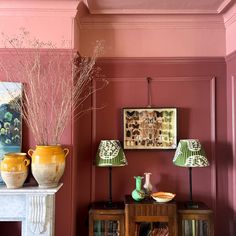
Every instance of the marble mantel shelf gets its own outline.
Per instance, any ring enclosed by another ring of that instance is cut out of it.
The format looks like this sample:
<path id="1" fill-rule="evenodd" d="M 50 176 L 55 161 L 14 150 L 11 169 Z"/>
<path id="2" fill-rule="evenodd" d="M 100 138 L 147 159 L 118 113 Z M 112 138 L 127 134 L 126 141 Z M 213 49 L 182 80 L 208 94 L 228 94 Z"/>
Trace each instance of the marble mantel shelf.
<path id="1" fill-rule="evenodd" d="M 0 221 L 20 221 L 22 224 L 21 236 L 54 236 L 55 212 L 55 195 L 60 188 L 61 188 L 63 184 L 60 184 L 58 187 L 52 188 L 43 189 L 36 186 L 27 186 L 22 188 L 16 189 L 7 189 L 6 186 L 0 186 Z"/>
<path id="2" fill-rule="evenodd" d="M 34 193 L 41 194 L 54 194 L 61 188 L 63 184 L 62 183 L 57 186 L 58 187 L 52 188 L 40 188 L 37 186 L 27 186 L 27 185 L 21 188 L 15 189 L 7 189 L 5 185 L 1 185 L 0 188 L 0 195 L 5 194 L 9 195 L 10 194 L 14 194 L 12 195 L 19 194 L 36 194 Z"/>

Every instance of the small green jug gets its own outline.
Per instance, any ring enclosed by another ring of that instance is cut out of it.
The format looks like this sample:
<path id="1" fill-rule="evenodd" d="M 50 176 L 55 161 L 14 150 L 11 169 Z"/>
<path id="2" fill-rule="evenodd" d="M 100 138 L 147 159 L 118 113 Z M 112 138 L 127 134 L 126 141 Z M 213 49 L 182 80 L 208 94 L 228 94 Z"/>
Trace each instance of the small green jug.
<path id="1" fill-rule="evenodd" d="M 141 176 L 134 176 L 134 177 L 136 180 L 136 187 L 132 192 L 132 198 L 136 201 L 140 201 L 145 198 L 145 192 L 141 189 L 142 183 L 142 181 L 143 177 Z"/>

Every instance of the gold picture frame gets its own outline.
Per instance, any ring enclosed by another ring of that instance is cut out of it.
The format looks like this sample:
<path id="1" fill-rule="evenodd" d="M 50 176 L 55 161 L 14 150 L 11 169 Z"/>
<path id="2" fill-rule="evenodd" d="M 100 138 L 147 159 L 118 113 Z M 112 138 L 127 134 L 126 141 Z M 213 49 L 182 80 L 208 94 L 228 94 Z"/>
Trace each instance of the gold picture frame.
<path id="1" fill-rule="evenodd" d="M 123 108 L 123 141 L 124 149 L 176 149 L 177 145 L 177 108 Z"/>

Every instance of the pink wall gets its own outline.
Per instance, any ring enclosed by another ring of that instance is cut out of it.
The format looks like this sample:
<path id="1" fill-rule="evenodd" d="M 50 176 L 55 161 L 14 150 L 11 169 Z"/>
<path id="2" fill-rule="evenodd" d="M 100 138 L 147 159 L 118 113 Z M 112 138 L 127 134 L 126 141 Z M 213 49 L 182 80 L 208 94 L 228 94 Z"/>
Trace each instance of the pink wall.
<path id="1" fill-rule="evenodd" d="M 73 184 L 72 176 L 73 148 L 74 147 L 73 142 L 73 137 L 72 120 L 69 120 L 68 124 L 63 135 L 61 142 L 62 145 L 68 147 L 70 151 L 66 161 L 66 167 L 64 175 L 61 181 L 63 182 L 63 186 L 57 194 L 56 197 L 56 217 L 55 221 L 56 223 L 55 231 L 55 235 L 63 236 L 66 235 L 73 235 L 73 226 L 74 222 L 73 221 L 75 218 L 72 216 L 73 212 L 73 206 L 74 196 L 72 190 L 72 182 Z M 33 136 L 28 128 L 23 122 L 22 143 L 22 152 L 28 153 L 27 152 L 30 148 L 35 149 L 35 144 Z M 0 223 L 0 229 L 1 235 L 15 236 L 21 235 L 21 230 L 19 224 L 13 223 L 10 227 L 14 229 L 9 231 L 7 229 L 11 223 L 4 225 L 4 223 Z M 7 60 L 11 59 L 13 61 L 15 57 L 13 53 L 8 50 L 0 50 L 0 56 L 1 60 Z M 37 185 L 36 181 L 33 178 L 31 174 L 28 178 L 28 182 Z M 5 74 L 0 70 L 0 81 L 6 81 Z M 17 80 L 19 78 L 15 78 L 17 82 L 18 81 L 25 83 L 24 79 Z M 65 218 L 68 219 L 68 222 L 64 223 L 65 222 Z M 65 57 L 67 60 L 68 58 L 66 55 Z"/>
<path id="2" fill-rule="evenodd" d="M 158 107 L 178 107 L 178 139 L 185 138 L 199 138 L 205 146 L 211 166 L 207 168 L 198 168 L 193 170 L 193 194 L 195 200 L 204 201 L 215 210 L 217 235 L 228 235 L 228 212 L 231 208 L 228 204 L 228 181 L 226 172 L 230 163 L 221 161 L 228 147 L 226 141 L 227 130 L 225 126 L 226 122 L 226 107 L 226 66 L 223 58 L 214 59 L 206 58 L 187 58 L 183 59 L 177 58 L 170 59 L 162 58 L 147 59 L 143 58 L 113 59 L 109 58 L 100 61 L 109 83 L 108 87 L 94 97 L 92 102 L 98 106 L 105 105 L 104 109 L 92 112 L 92 116 L 79 121 L 78 133 L 85 135 L 85 139 L 79 141 L 80 151 L 78 155 L 78 177 L 77 204 L 78 222 L 77 235 L 86 235 L 85 219 L 88 212 L 88 206 L 91 201 L 107 200 L 108 196 L 107 182 L 108 174 L 107 169 L 92 167 L 97 147 L 101 139 L 118 139 L 122 141 L 122 116 L 121 111 L 123 107 L 147 107 L 147 89 L 146 76 L 152 76 L 152 105 Z M 174 151 L 163 151 L 127 150 L 126 153 L 129 165 L 121 168 L 114 168 L 113 173 L 113 198 L 117 201 L 122 201 L 125 194 L 130 194 L 135 186 L 133 176 L 142 174 L 147 171 L 153 172 L 152 182 L 156 190 L 171 191 L 177 193 L 177 200 L 188 200 L 189 187 L 188 182 L 188 170 L 176 167 L 172 163 Z M 221 191 L 222 175 L 223 177 L 225 194 Z M 86 182 L 86 188 L 83 187 Z"/>
<path id="3" fill-rule="evenodd" d="M 12 38 L 22 33 L 19 28 L 25 28 L 25 30 L 30 32 L 30 38 L 33 39 L 35 38 L 45 42 L 51 42 L 58 48 L 74 48 L 76 37 L 74 36 L 75 32 L 75 17 L 77 13 L 77 9 L 78 1 L 55 1 L 11 1 L 1 1 L 0 10 L 0 31 Z M 73 203 L 74 199 L 73 190 L 73 179 L 72 170 L 73 154 L 72 123 L 70 123 L 63 136 L 62 144 L 63 144 L 71 148 L 71 152 L 67 160 L 66 170 L 62 180 L 64 184 L 62 188 L 57 195 L 56 200 L 56 235 L 73 235 L 74 221 L 75 217 L 73 217 Z M 34 147 L 33 139 L 26 127 L 23 134 L 23 151 L 27 152 L 28 149 Z M 20 235 L 20 230 L 16 230 L 13 235 L 15 236 Z M 0 40 L 0 47 L 3 47 L 2 40 Z M 65 224 L 65 219 L 70 219 Z M 0 80 L 5 79 L 1 75 Z M 1 51 L 1 55 L 6 53 Z M 28 45 L 23 45 L 27 48 Z"/>
<path id="4" fill-rule="evenodd" d="M 93 104 L 100 105 L 106 104 L 105 108 L 83 116 L 78 120 L 72 121 L 63 137 L 63 143 L 71 148 L 71 154 L 67 161 L 66 171 L 63 180 L 64 186 L 57 195 L 56 204 L 56 236 L 72 235 L 85 236 L 88 228 L 88 206 L 93 200 L 107 200 L 107 170 L 96 168 L 92 165 L 99 141 L 103 138 L 116 138 L 122 140 L 121 108 L 129 106 L 147 106 L 146 76 L 151 76 L 153 80 L 152 85 L 153 105 L 160 107 L 170 106 L 178 108 L 178 138 L 199 138 L 206 148 L 211 166 L 203 169 L 193 169 L 193 195 L 196 200 L 204 200 L 215 210 L 216 235 L 233 235 L 233 229 L 231 217 L 235 208 L 235 189 L 231 187 L 235 180 L 235 172 L 231 164 L 235 162 L 231 153 L 230 145 L 227 141 L 227 121 L 233 123 L 226 115 L 232 114 L 230 106 L 231 96 L 226 102 L 226 65 L 223 57 L 226 53 L 225 28 L 221 17 L 194 16 L 174 17 L 127 16 L 121 17 L 114 16 L 106 17 L 87 17 L 84 12 L 76 25 L 74 19 L 76 12 L 77 1 L 49 1 L 1 1 L 0 12 L 0 30 L 13 35 L 22 26 L 31 32 L 32 36 L 54 42 L 60 47 L 63 39 L 69 42 L 69 48 L 80 47 L 81 54 L 88 54 L 97 39 L 106 39 L 106 49 L 105 56 L 114 57 L 101 60 L 105 75 L 110 82 L 107 88 L 92 98 L 87 105 Z M 129 194 L 135 186 L 133 176 L 148 171 L 153 172 L 152 181 L 156 189 L 176 192 L 178 200 L 188 200 L 188 170 L 172 166 L 173 151 L 126 151 L 129 163 L 127 167 L 113 169 L 113 192 L 114 200 L 122 200 L 125 194 Z M 23 152 L 34 145 L 29 131 L 25 127 L 24 131 Z M 228 132 L 228 140 L 234 144 L 233 133 Z M 233 70 L 234 62 L 227 64 Z M 234 88 L 230 83 L 228 88 Z M 13 235 L 17 236 L 16 230 Z M 228 101 L 229 106 L 226 111 Z"/>
<path id="5" fill-rule="evenodd" d="M 227 64 L 227 109 L 228 123 L 227 121 L 228 127 L 228 141 L 231 146 L 229 154 L 229 156 L 231 160 L 231 165 L 228 171 L 229 181 L 229 185 L 232 186 L 229 190 L 228 201 L 229 199 L 229 204 L 232 210 L 231 214 L 230 223 L 231 235 L 235 235 L 236 231 L 236 176 L 236 135 L 235 131 L 236 123 L 236 111 L 235 109 L 236 99 L 236 54 L 235 52 L 231 54 L 226 58 Z"/>
<path id="6" fill-rule="evenodd" d="M 193 183 L 194 199 L 203 201 L 213 207 L 216 217 L 215 222 L 217 235 L 229 235 L 230 213 L 232 210 L 232 206 L 229 201 L 228 193 L 230 189 L 228 172 L 231 167 L 231 158 L 227 155 L 229 148 L 227 144 L 226 116 L 221 114 L 226 114 L 226 66 L 223 58 L 148 58 L 122 58 L 112 59 L 102 59 L 100 63 L 109 82 L 108 87 L 93 97 L 91 101 L 87 101 L 87 106 L 94 105 L 106 105 L 104 109 L 98 111 L 94 110 L 91 114 L 86 114 L 69 126 L 64 135 L 62 143 L 73 148 L 70 156 L 67 161 L 67 167 L 63 180 L 64 185 L 57 195 L 56 204 L 56 236 L 73 235 L 83 236 L 87 235 L 88 225 L 88 206 L 92 201 L 107 200 L 107 170 L 96 168 L 92 165 L 99 141 L 103 139 L 118 139 L 122 141 L 122 129 L 121 108 L 129 106 L 139 107 L 147 105 L 147 90 L 145 77 L 149 76 L 153 77 L 152 90 L 153 106 L 162 107 L 178 107 L 178 138 L 199 138 L 205 146 L 211 166 L 207 168 L 193 170 Z M 152 180 L 156 190 L 172 191 L 177 193 L 177 200 L 188 200 L 188 170 L 173 166 L 172 159 L 175 151 L 126 151 L 129 164 L 127 167 L 118 168 L 113 170 L 113 199 L 119 201 L 123 200 L 125 194 L 130 194 L 134 187 L 134 181 L 133 176 L 149 171 L 153 173 Z M 28 130 L 24 129 L 23 152 L 33 145 L 32 138 Z M 15 228 L 13 236 L 20 235 Z M 4 228 L 0 226 L 3 232 Z"/>
<path id="7" fill-rule="evenodd" d="M 236 49 L 235 40 L 236 42 L 236 4 L 234 4 L 234 6 L 229 9 L 229 11 L 224 14 L 224 19 L 226 31 L 226 55 L 230 55 L 229 54 L 234 52 Z"/>
<path id="8" fill-rule="evenodd" d="M 20 31 L 20 28 L 24 28 L 30 32 L 30 36 L 33 38 L 39 39 L 46 42 L 49 41 L 53 43 L 56 47 L 61 48 L 74 48 L 74 19 L 77 13 L 76 7 L 77 9 L 78 2 L 74 0 L 72 1 L 57 1 L 56 5 L 54 1 L 41 1 L 37 0 L 33 1 L 6 1 L 2 0 L 0 6 L 0 32 L 6 34 L 10 36 L 15 35 L 19 35 Z M 3 47 L 1 39 L 0 41 L 0 48 Z"/>

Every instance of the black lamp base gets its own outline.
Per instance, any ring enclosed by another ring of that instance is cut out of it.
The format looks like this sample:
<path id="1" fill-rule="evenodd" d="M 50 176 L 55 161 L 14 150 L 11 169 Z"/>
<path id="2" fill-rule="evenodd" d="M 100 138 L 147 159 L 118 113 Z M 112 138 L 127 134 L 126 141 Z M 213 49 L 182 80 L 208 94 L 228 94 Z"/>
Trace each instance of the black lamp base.
<path id="1" fill-rule="evenodd" d="M 198 203 L 191 201 L 190 201 L 185 204 L 185 205 L 187 209 L 198 209 L 199 207 Z"/>
<path id="2" fill-rule="evenodd" d="M 115 202 L 104 202 L 103 207 L 104 205 L 104 209 L 118 209 L 119 208 L 119 204 L 118 204 Z"/>
<path id="3" fill-rule="evenodd" d="M 190 189 L 190 193 L 189 197 L 190 195 L 190 199 L 186 204 L 186 208 L 189 209 L 198 209 L 199 207 L 197 203 L 192 200 L 193 199 L 192 196 L 192 167 L 189 167 L 189 181 Z"/>

